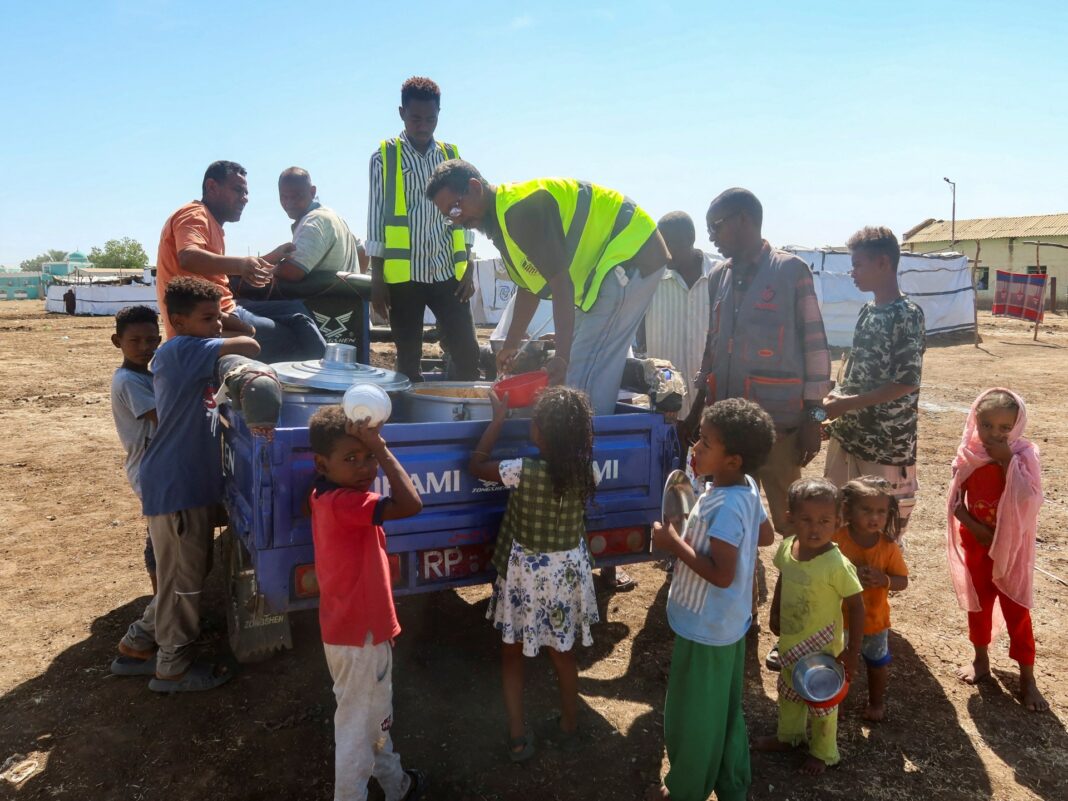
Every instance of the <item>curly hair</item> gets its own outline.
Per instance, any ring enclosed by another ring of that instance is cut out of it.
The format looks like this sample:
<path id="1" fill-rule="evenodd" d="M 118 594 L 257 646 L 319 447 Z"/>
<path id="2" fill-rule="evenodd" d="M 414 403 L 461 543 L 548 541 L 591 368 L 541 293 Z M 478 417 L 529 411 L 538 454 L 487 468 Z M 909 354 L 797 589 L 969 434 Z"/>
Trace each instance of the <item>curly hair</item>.
<path id="1" fill-rule="evenodd" d="M 900 259 L 900 248 L 897 238 L 889 228 L 884 226 L 866 226 L 853 234 L 847 242 L 847 246 L 850 251 L 860 250 L 870 255 L 887 255 L 892 269 L 896 272 Z"/>
<path id="2" fill-rule="evenodd" d="M 885 539 L 891 542 L 897 542 L 901 532 L 898 500 L 892 493 L 892 485 L 886 480 L 877 476 L 867 475 L 847 482 L 840 490 L 841 504 L 841 516 L 848 524 L 854 505 L 860 498 L 885 497 L 889 500 L 887 519 L 882 533 Z"/>
<path id="3" fill-rule="evenodd" d="M 425 191 L 426 197 L 431 200 L 444 188 L 448 188 L 460 195 L 466 194 L 470 179 L 475 178 L 487 188 L 489 185 L 475 166 L 462 159 L 451 159 L 440 163 L 434 170 L 427 184 Z"/>
<path id="4" fill-rule="evenodd" d="M 322 407 L 313 414 L 308 423 L 310 447 L 313 453 L 326 457 L 330 455 L 335 445 L 342 437 L 346 436 L 346 424 L 348 420 L 341 405 L 328 405 Z"/>
<path id="5" fill-rule="evenodd" d="M 838 509 L 840 494 L 838 488 L 829 480 L 822 478 L 802 478 L 792 483 L 788 491 L 788 508 L 790 512 L 796 512 L 801 503 L 809 501 L 834 504 Z"/>
<path id="6" fill-rule="evenodd" d="M 433 101 L 440 107 L 441 92 L 438 84 L 429 78 L 420 76 L 414 76 L 403 82 L 401 90 L 401 106 L 407 106 L 410 100 L 425 101 Z"/>
<path id="7" fill-rule="evenodd" d="M 533 421 L 541 435 L 543 456 L 546 460 L 555 495 L 559 497 L 570 491 L 576 491 L 584 504 L 595 494 L 592 457 L 593 433 L 592 409 L 586 393 L 567 387 L 558 386 L 548 388 L 539 393 L 533 412 Z"/>
<path id="8" fill-rule="evenodd" d="M 156 311 L 150 307 L 141 305 L 123 307 L 115 316 L 115 334 L 121 336 L 128 325 L 139 324 L 144 323 L 158 325 L 158 315 Z"/>
<path id="9" fill-rule="evenodd" d="M 705 409 L 702 415 L 701 424 L 714 426 L 727 454 L 740 456 L 742 460 L 742 472 L 749 474 L 755 473 L 766 462 L 775 441 L 775 428 L 771 416 L 757 404 L 741 398 L 731 398 L 714 403 Z"/>
<path id="10" fill-rule="evenodd" d="M 203 279 L 186 276 L 179 276 L 168 283 L 164 296 L 164 304 L 168 315 L 190 315 L 200 302 L 220 302 L 224 294 L 219 286 Z"/>

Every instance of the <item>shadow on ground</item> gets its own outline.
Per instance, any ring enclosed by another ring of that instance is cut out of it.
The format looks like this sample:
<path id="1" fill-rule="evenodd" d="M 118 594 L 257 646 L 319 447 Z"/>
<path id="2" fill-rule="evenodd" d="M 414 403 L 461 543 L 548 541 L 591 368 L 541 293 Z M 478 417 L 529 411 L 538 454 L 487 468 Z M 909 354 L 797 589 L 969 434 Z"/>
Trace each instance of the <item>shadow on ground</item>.
<path id="1" fill-rule="evenodd" d="M 1025 710 L 1018 701 L 1019 685 L 1018 673 L 993 669 L 994 681 L 979 682 L 967 705 L 969 713 L 985 743 L 1013 770 L 1015 781 L 1046 801 L 1062 801 L 1068 797 L 1068 733 L 1063 722 L 1052 712 L 1035 713 Z M 1016 727 L 1008 728 L 1005 724 L 1008 719 L 1027 719 L 1030 725 L 1026 736 L 1021 737 Z"/>

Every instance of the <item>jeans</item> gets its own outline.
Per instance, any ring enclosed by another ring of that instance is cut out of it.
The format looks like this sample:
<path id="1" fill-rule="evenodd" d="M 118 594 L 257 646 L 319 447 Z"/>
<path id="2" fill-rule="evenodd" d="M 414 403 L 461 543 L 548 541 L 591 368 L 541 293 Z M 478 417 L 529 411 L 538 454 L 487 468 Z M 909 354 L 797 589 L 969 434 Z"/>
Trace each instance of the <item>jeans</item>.
<path id="1" fill-rule="evenodd" d="M 258 361 L 266 363 L 320 359 L 324 355 L 326 343 L 316 324 L 301 300 L 269 300 L 259 301 L 242 299 L 241 305 L 237 306 L 234 313 L 241 321 L 256 328 L 255 338 L 262 348 Z"/>
<path id="2" fill-rule="evenodd" d="M 574 332 L 566 384 L 588 393 L 595 416 L 614 413 L 628 350 L 633 342 L 637 328 L 653 298 L 663 272 L 662 268 L 643 278 L 637 269 L 618 266 L 605 277 L 596 300 L 588 312 L 576 309 Z"/>
<path id="3" fill-rule="evenodd" d="M 441 342 L 449 357 L 448 379 L 466 381 L 479 379 L 479 351 L 475 334 L 470 302 L 462 302 L 454 295 L 460 283 L 454 277 L 443 281 L 431 283 L 415 282 L 388 284 L 390 307 L 389 320 L 397 354 L 396 371 L 405 375 L 413 382 L 423 381 L 421 368 L 424 308 L 429 307 L 435 317 L 441 337 Z"/>

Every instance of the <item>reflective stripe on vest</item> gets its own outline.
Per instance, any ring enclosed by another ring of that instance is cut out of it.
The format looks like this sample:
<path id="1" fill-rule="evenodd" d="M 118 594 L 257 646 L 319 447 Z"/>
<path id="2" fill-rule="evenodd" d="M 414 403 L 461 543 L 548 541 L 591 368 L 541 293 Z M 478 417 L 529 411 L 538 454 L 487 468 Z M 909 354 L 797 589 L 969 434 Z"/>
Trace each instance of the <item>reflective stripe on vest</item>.
<path id="1" fill-rule="evenodd" d="M 505 248 L 502 257 L 510 277 L 517 285 L 542 298 L 552 297 L 547 281 L 510 235 L 505 218 L 507 210 L 538 191 L 547 191 L 554 199 L 559 209 L 569 271 L 575 290 L 574 304 L 581 310 L 588 311 L 595 302 L 605 276 L 616 266 L 633 258 L 656 230 L 656 224 L 647 213 L 619 192 L 594 184 L 572 179 L 548 178 L 498 186 L 496 194 L 495 209 Z"/>
<path id="2" fill-rule="evenodd" d="M 380 142 L 383 169 L 385 240 L 384 263 L 384 278 L 387 283 L 403 283 L 411 280 L 411 240 L 403 176 L 400 138 Z M 452 258 L 455 276 L 459 280 L 464 276 L 467 266 L 467 251 L 463 228 L 453 227 L 451 234 L 453 249 Z M 438 146 L 447 160 L 458 158 L 458 150 L 455 145 L 438 142 Z"/>

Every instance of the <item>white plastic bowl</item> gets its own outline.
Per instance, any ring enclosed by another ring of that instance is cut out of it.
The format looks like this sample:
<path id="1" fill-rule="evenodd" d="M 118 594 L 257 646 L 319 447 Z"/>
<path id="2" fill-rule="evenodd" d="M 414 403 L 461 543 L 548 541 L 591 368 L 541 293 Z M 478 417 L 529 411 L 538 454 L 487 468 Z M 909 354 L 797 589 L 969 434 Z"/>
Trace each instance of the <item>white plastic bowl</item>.
<path id="1" fill-rule="evenodd" d="M 370 417 L 370 426 L 376 426 L 389 420 L 392 409 L 392 403 L 387 393 L 381 388 L 372 384 L 355 384 L 345 392 L 342 403 L 345 414 L 353 422 L 359 422 Z"/>

